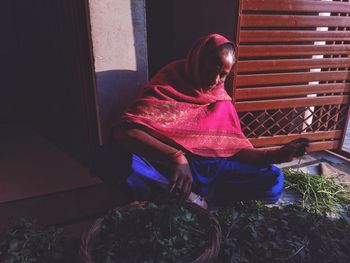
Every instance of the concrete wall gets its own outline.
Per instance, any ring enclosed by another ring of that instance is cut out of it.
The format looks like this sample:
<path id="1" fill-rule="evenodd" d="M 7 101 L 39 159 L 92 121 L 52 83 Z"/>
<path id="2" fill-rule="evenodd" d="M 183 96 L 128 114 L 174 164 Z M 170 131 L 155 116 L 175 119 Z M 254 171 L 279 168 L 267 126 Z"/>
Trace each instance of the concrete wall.
<path id="1" fill-rule="evenodd" d="M 143 0 L 89 0 L 91 32 L 96 80 L 96 87 L 98 106 L 103 142 L 108 142 L 111 128 L 117 121 L 120 114 L 129 102 L 136 97 L 148 77 L 145 9 L 145 4 Z"/>

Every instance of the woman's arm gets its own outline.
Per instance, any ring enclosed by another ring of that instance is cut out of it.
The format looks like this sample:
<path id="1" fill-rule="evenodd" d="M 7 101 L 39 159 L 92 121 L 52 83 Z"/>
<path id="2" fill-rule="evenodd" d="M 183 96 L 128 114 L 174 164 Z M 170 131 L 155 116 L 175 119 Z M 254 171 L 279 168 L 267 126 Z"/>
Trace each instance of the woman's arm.
<path id="1" fill-rule="evenodd" d="M 184 199 L 190 194 L 192 183 L 192 177 L 190 168 L 187 159 L 182 151 L 161 141 L 142 130 L 135 128 L 124 128 L 122 129 L 115 129 L 113 135 L 114 139 L 125 146 L 130 151 L 151 160 L 156 160 L 161 162 L 168 166 L 171 172 L 170 177 L 170 182 L 169 187 L 171 191 L 176 188 L 181 194 Z"/>
<path id="2" fill-rule="evenodd" d="M 290 161 L 297 157 L 304 155 L 306 151 L 306 149 L 309 145 L 309 140 L 304 138 L 300 138 L 290 142 L 279 148 L 275 149 L 257 149 L 253 148 L 249 149 L 243 149 L 238 152 L 233 158 L 239 161 L 260 164 L 264 164 L 281 163 Z"/>

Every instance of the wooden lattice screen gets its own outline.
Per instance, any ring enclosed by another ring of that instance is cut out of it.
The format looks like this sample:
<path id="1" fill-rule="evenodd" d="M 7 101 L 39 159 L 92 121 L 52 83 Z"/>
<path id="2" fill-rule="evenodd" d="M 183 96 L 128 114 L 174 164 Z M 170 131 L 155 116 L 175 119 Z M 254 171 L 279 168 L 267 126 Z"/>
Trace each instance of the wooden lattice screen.
<path id="1" fill-rule="evenodd" d="M 350 2 L 310 0 L 306 1 L 294 0 L 240 0 L 239 18 L 237 32 L 237 56 L 238 62 L 235 70 L 233 96 L 236 108 L 240 116 L 243 131 L 256 147 L 271 146 L 282 144 L 298 137 L 307 137 L 312 141 L 311 150 L 339 149 L 349 107 L 350 77 L 350 16 Z"/>

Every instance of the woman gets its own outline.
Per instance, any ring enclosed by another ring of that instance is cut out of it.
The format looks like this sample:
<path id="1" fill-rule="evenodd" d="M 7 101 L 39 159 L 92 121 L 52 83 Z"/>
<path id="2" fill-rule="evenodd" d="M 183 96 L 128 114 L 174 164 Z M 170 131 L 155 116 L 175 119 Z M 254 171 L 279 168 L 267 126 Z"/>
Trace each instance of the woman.
<path id="1" fill-rule="evenodd" d="M 233 44 L 221 35 L 213 34 L 201 38 L 190 51 L 187 59 L 173 62 L 161 69 L 146 85 L 141 95 L 124 113 L 118 127 L 113 133 L 115 140 L 122 144 L 132 153 L 131 172 L 126 182 L 137 199 L 147 199 L 155 188 L 160 187 L 171 192 L 176 192 L 179 198 L 186 198 L 204 207 L 207 203 L 198 196 L 218 195 L 231 200 L 259 199 L 274 202 L 280 197 L 283 185 L 283 175 L 280 169 L 270 164 L 290 161 L 295 157 L 304 154 L 309 142 L 305 139 L 295 140 L 278 149 L 272 150 L 255 149 L 241 131 L 239 119 L 231 100 L 224 88 L 225 79 L 230 73 L 235 62 L 235 54 Z"/>

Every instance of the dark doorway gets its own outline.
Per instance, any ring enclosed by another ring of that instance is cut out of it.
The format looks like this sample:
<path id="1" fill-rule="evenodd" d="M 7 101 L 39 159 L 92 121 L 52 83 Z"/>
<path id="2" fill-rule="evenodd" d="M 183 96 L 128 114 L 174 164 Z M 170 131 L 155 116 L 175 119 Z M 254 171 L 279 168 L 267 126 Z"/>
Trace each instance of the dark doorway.
<path id="1" fill-rule="evenodd" d="M 184 59 L 192 44 L 199 38 L 205 35 L 215 33 L 222 34 L 230 40 L 234 41 L 236 36 L 236 28 L 238 12 L 238 1 L 232 0 L 190 0 L 164 0 L 160 1 L 146 0 L 148 60 L 149 76 L 151 77 L 163 66 L 176 59 Z"/>
<path id="2" fill-rule="evenodd" d="M 0 44 L 0 71 L 3 75 L 0 90 L 2 94 L 0 98 L 1 111 L 0 115 L 2 127 L 14 125 L 15 129 L 23 129 L 27 128 L 35 131 L 78 160 L 87 163 L 92 150 L 99 142 L 94 90 L 94 75 L 92 69 L 87 10 L 87 4 L 85 0 L 72 1 L 68 0 L 54 0 L 50 1 L 40 0 L 29 1 L 23 0 L 6 0 L 1 2 L 0 11 L 2 40 Z"/>

